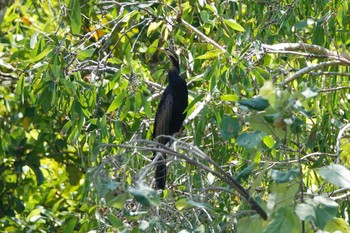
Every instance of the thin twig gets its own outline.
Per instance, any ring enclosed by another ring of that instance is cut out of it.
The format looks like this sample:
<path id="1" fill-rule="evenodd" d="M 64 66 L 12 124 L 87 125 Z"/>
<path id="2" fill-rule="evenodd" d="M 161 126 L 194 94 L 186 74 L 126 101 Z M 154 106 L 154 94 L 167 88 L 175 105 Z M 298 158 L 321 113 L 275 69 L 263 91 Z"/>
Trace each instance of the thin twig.
<path id="1" fill-rule="evenodd" d="M 348 129 L 350 128 L 350 123 L 347 124 L 341 128 L 336 139 L 336 152 L 337 158 L 335 162 L 335 163 L 339 163 L 340 161 L 340 154 L 341 150 L 340 149 L 340 141 L 342 138 L 343 133 Z"/>
<path id="2" fill-rule="evenodd" d="M 205 35 L 196 28 L 194 27 L 183 19 L 181 17 L 181 23 L 186 27 L 192 32 L 193 32 L 197 35 L 204 40 L 208 42 L 218 49 L 220 50 L 225 54 L 226 54 L 230 55 L 226 49 L 221 46 L 216 42 L 207 36 Z"/>
<path id="3" fill-rule="evenodd" d="M 350 89 L 350 86 L 340 86 L 342 87 L 338 87 L 323 89 L 317 91 L 319 92 L 328 92 L 342 90 L 346 89 Z"/>

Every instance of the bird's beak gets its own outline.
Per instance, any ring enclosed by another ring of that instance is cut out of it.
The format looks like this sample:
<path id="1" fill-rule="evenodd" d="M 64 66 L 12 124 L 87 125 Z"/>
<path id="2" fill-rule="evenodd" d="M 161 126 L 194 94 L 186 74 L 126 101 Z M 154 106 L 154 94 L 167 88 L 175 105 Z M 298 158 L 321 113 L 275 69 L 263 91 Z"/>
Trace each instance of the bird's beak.
<path id="1" fill-rule="evenodd" d="M 171 58 L 172 57 L 177 57 L 177 55 L 175 51 L 169 48 L 160 48 L 160 51 L 166 55 Z"/>

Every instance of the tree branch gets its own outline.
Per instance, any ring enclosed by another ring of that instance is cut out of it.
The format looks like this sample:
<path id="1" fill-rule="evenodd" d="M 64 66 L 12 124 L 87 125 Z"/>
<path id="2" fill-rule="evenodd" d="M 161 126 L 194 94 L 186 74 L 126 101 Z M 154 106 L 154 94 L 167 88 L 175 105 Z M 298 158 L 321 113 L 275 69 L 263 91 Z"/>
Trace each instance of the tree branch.
<path id="1" fill-rule="evenodd" d="M 226 49 L 221 46 L 216 42 L 210 38 L 205 35 L 196 28 L 194 27 L 183 19 L 181 17 L 181 21 L 180 22 L 191 31 L 195 33 L 198 36 L 204 40 L 208 42 L 218 49 L 222 51 L 223 53 L 228 54 L 230 55 Z"/>
<path id="2" fill-rule="evenodd" d="M 321 63 L 303 68 L 291 75 L 281 82 L 282 86 L 286 85 L 301 76 L 310 72 L 311 71 L 331 66 L 342 65 L 350 66 L 350 55 L 346 53 L 336 51 L 332 51 L 325 48 L 321 46 L 308 44 L 304 43 L 281 43 L 272 45 L 262 44 L 262 47 L 265 53 L 279 53 L 299 55 L 303 56 L 312 57 L 320 57 L 329 59 L 330 61 L 321 62 Z"/>
<path id="3" fill-rule="evenodd" d="M 257 202 L 250 195 L 248 191 L 242 187 L 240 183 L 237 181 L 230 175 L 226 172 L 218 165 L 203 152 L 198 148 L 190 145 L 184 142 L 182 142 L 170 136 L 164 135 L 161 136 L 173 139 L 181 148 L 189 151 L 193 154 L 203 159 L 213 165 L 218 171 L 214 170 L 207 166 L 202 163 L 195 161 L 197 160 L 192 159 L 187 155 L 181 154 L 174 150 L 160 143 L 152 141 L 142 139 L 134 140 L 129 143 L 144 143 L 151 144 L 157 146 L 157 148 L 153 148 L 146 146 L 139 146 L 124 144 L 104 144 L 101 146 L 117 146 L 123 148 L 128 148 L 141 151 L 151 151 L 159 153 L 164 153 L 180 158 L 184 160 L 188 163 L 198 167 L 199 168 L 212 174 L 228 184 L 228 185 L 239 193 L 241 197 L 245 198 L 254 210 L 265 220 L 267 219 L 267 214 Z"/>
<path id="4" fill-rule="evenodd" d="M 315 70 L 330 66 L 339 65 L 343 64 L 342 63 L 341 61 L 325 61 L 327 62 L 322 62 L 318 64 L 306 67 L 303 68 L 291 75 L 281 82 L 281 85 L 283 86 L 293 81 L 299 77 L 312 71 Z"/>
<path id="5" fill-rule="evenodd" d="M 308 44 L 304 43 L 282 43 L 273 45 L 262 44 L 262 48 L 263 48 L 267 51 L 265 52 L 274 53 L 280 53 L 293 51 L 296 52 L 301 51 L 311 55 L 319 55 L 336 60 L 340 61 L 344 64 L 346 65 L 350 65 L 350 56 L 349 54 L 336 51 L 331 51 L 321 46 Z"/>

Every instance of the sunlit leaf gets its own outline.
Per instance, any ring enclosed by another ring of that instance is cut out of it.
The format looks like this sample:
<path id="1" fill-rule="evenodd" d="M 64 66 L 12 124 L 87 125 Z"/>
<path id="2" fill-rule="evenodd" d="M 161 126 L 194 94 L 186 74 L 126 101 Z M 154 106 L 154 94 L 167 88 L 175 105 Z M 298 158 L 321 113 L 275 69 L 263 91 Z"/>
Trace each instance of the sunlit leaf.
<path id="1" fill-rule="evenodd" d="M 206 229 L 204 225 L 203 224 L 201 225 L 194 230 L 193 233 L 205 233 L 206 231 Z"/>
<path id="2" fill-rule="evenodd" d="M 138 185 L 135 187 L 129 187 L 128 190 L 129 191 L 131 195 L 133 195 L 136 201 L 143 205 L 147 207 L 152 206 L 157 206 L 160 204 L 160 200 L 155 190 L 150 188 L 150 187 L 143 185 Z"/>
<path id="3" fill-rule="evenodd" d="M 183 209 L 187 207 L 188 206 L 190 205 L 188 204 L 186 199 L 184 198 L 181 199 L 177 200 L 175 203 L 176 208 L 181 211 Z"/>
<path id="4" fill-rule="evenodd" d="M 78 217 L 74 216 L 72 216 L 72 217 L 68 223 L 68 224 L 65 225 L 64 228 L 63 232 L 66 233 L 73 233 L 76 225 L 78 221 Z"/>
<path id="5" fill-rule="evenodd" d="M 314 91 L 309 88 L 306 88 L 302 93 L 303 96 L 308 99 L 309 98 L 311 98 L 317 96 L 318 92 Z"/>
<path id="6" fill-rule="evenodd" d="M 86 50 L 81 50 L 83 51 L 79 52 L 77 56 L 78 60 L 82 61 L 87 59 L 91 57 L 93 54 L 95 50 L 96 49 L 84 49 Z"/>
<path id="7" fill-rule="evenodd" d="M 147 36 L 148 38 L 150 34 L 158 28 L 159 28 L 159 26 L 163 23 L 161 22 L 154 22 L 150 23 L 150 24 L 147 30 Z"/>
<path id="8" fill-rule="evenodd" d="M 220 55 L 224 53 L 222 51 L 217 49 L 218 50 L 213 50 L 209 51 L 204 54 L 197 57 L 196 58 L 196 59 L 200 59 L 204 60 L 214 58 L 218 58 L 219 54 Z"/>
<path id="9" fill-rule="evenodd" d="M 329 198 L 324 196 L 316 196 L 312 199 L 307 199 L 304 204 L 298 204 L 296 207 L 296 212 L 300 219 L 303 220 L 308 220 L 313 222 L 317 226 L 321 229 L 323 229 L 329 221 L 335 217 L 337 213 L 338 204 L 336 202 Z"/>
<path id="10" fill-rule="evenodd" d="M 233 102 L 234 101 L 238 101 L 239 97 L 237 95 L 233 94 L 228 94 L 226 95 L 221 95 L 220 98 L 222 101 L 229 101 Z"/>
<path id="11" fill-rule="evenodd" d="M 39 33 L 37 32 L 33 34 L 30 40 L 30 48 L 33 49 L 36 47 L 38 41 L 38 37 Z"/>
<path id="12" fill-rule="evenodd" d="M 122 209 L 127 200 L 129 196 L 128 193 L 123 193 L 119 194 L 116 198 L 111 199 L 107 204 L 107 206 L 112 207 L 114 207 L 118 209 Z"/>
<path id="13" fill-rule="evenodd" d="M 73 34 L 79 34 L 81 29 L 82 23 L 81 15 L 80 4 L 79 0 L 71 0 L 71 15 L 70 13 L 71 19 L 71 29 Z"/>
<path id="14" fill-rule="evenodd" d="M 116 110 L 118 108 L 123 104 L 123 101 L 126 93 L 124 92 L 123 92 L 120 94 L 115 98 L 114 99 L 111 104 L 107 110 L 106 114 L 107 113 L 109 113 Z"/>
<path id="15" fill-rule="evenodd" d="M 235 20 L 231 19 L 224 19 L 225 24 L 234 30 L 241 32 L 244 32 L 245 31 L 243 27 L 238 23 Z"/>
<path id="16" fill-rule="evenodd" d="M 266 81 L 265 81 L 263 86 L 260 89 L 259 94 L 262 98 L 267 99 L 272 95 L 275 94 L 275 88 L 272 81 L 270 80 Z"/>
<path id="17" fill-rule="evenodd" d="M 149 228 L 150 224 L 150 223 L 144 220 L 142 220 L 139 226 L 139 229 L 143 231 L 147 230 Z"/>
<path id="18" fill-rule="evenodd" d="M 45 47 L 47 48 L 33 58 L 30 59 L 31 62 L 36 62 L 40 60 L 46 56 L 52 51 L 53 47 L 54 46 L 47 46 L 49 47 Z"/>
<path id="19" fill-rule="evenodd" d="M 326 225 L 324 229 L 325 231 L 330 232 L 338 232 L 336 231 L 343 232 L 350 232 L 350 228 L 346 221 L 344 219 L 340 218 L 332 218 Z"/>
<path id="20" fill-rule="evenodd" d="M 124 227 L 124 225 L 122 221 L 114 215 L 109 213 L 106 215 L 109 221 L 112 225 L 114 227 L 119 228 L 119 229 Z"/>
<path id="21" fill-rule="evenodd" d="M 303 20 L 295 24 L 295 28 L 300 29 L 304 28 L 310 25 L 313 25 L 315 23 L 314 19 L 309 18 L 305 20 Z"/>
<path id="22" fill-rule="evenodd" d="M 326 166 L 319 169 L 319 175 L 329 182 L 337 186 L 344 188 L 350 188 L 350 173 L 349 169 L 348 169 L 342 165 L 338 164 L 331 164 L 333 165 Z"/>
<path id="23" fill-rule="evenodd" d="M 309 204 L 307 204 L 301 203 L 296 205 L 295 211 L 299 218 L 304 221 L 314 221 L 316 218 L 315 210 L 313 206 Z"/>

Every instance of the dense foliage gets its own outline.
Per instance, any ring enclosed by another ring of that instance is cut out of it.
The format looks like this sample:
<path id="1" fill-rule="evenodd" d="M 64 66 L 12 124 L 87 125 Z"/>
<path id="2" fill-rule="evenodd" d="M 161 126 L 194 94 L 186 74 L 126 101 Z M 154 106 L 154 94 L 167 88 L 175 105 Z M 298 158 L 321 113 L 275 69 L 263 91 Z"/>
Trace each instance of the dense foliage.
<path id="1" fill-rule="evenodd" d="M 292 1 L 105 1 L 101 0 L 29 1 L 16 0 L 8 6 L 0 31 L 0 228 L 7 232 L 129 232 L 180 232 L 297 232 L 334 231 L 349 232 L 349 203 L 350 175 L 349 166 L 350 144 L 348 134 L 350 114 L 349 69 L 350 20 L 348 1 Z M 151 137 L 155 110 L 166 83 L 166 76 L 170 63 L 159 49 L 173 47 L 180 56 L 181 75 L 187 80 L 189 91 L 189 104 L 184 128 L 170 148 L 156 146 Z M 169 172 L 166 190 L 162 193 L 154 191 L 154 151 L 168 152 Z M 249 195 L 268 213 L 268 220 L 263 220 L 234 188 L 232 177 L 249 191 Z"/>

